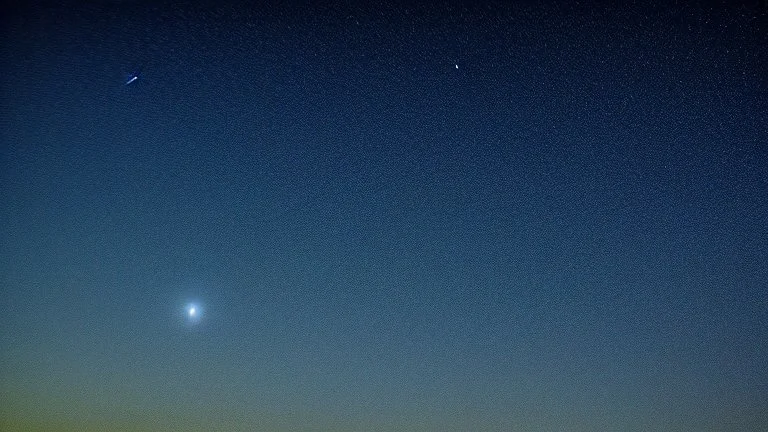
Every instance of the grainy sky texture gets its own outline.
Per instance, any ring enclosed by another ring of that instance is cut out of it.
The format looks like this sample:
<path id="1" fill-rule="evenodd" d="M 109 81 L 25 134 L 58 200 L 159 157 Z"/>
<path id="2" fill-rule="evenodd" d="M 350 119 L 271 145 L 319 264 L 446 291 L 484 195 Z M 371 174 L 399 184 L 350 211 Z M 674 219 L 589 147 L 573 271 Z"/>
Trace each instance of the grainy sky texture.
<path id="1" fill-rule="evenodd" d="M 376 6 L 293 4 L 245 7 L 232 3 L 115 2 L 5 7 L 2 20 L 0 134 L 0 429 L 7 431 L 650 431 L 740 431 L 768 429 L 768 35 L 765 2 L 602 6 L 571 2 L 384 4 Z"/>

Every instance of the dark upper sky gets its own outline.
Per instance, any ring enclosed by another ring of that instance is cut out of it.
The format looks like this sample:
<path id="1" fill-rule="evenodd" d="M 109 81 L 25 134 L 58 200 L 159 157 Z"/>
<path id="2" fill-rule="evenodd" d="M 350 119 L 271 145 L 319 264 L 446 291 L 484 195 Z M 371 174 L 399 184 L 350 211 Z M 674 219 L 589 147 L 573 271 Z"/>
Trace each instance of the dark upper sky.
<path id="1" fill-rule="evenodd" d="M 0 124 L 0 429 L 9 431 L 68 430 L 160 431 L 573 430 L 755 430 L 768 428 L 768 48 L 765 3 L 603 7 L 585 4 L 436 3 L 417 7 L 391 3 L 375 7 L 289 5 L 247 8 L 217 2 L 177 5 L 151 1 L 12 7 L 3 11 Z M 185 308 L 197 303 L 196 320 Z"/>

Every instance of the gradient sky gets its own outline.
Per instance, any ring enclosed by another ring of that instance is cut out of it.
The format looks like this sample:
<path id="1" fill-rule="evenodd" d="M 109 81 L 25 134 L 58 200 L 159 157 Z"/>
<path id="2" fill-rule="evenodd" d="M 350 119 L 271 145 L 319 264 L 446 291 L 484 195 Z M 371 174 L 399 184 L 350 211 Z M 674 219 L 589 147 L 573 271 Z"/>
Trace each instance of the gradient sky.
<path id="1" fill-rule="evenodd" d="M 289 5 L 247 8 L 224 2 L 183 4 L 150 1 L 7 7 L 3 11 L 0 126 L 0 429 L 7 431 L 468 431 L 649 431 L 739 431 L 768 429 L 768 34 L 765 1 L 728 6 L 598 7 L 583 4 L 482 2 L 471 6 L 443 1 L 417 7 L 389 2 L 377 7 Z M 201 314 L 191 323 L 184 307 L 196 301 Z M 123 85 L 136 70 L 140 78 Z"/>

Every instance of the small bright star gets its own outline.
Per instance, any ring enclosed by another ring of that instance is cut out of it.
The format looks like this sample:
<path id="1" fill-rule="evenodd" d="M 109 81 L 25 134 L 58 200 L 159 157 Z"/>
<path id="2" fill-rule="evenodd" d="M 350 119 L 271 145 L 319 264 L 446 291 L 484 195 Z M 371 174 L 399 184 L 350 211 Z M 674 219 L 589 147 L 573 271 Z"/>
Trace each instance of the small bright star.
<path id="1" fill-rule="evenodd" d="M 184 309 L 184 314 L 186 318 L 189 323 L 195 323 L 199 322 L 202 317 L 204 311 L 203 307 L 201 307 L 200 303 L 187 303 Z"/>

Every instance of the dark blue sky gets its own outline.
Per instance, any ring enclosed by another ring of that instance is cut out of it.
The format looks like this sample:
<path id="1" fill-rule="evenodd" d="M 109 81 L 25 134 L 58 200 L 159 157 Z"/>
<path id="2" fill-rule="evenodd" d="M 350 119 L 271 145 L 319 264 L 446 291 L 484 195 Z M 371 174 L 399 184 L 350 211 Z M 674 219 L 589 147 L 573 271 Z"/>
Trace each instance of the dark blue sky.
<path id="1" fill-rule="evenodd" d="M 3 14 L 0 132 L 0 429 L 14 431 L 59 430 L 171 431 L 344 430 L 675 430 L 688 431 L 768 429 L 768 102 L 768 32 L 765 4 L 605 7 L 540 2 L 369 6 L 299 4 L 249 8 L 225 3 L 105 2 L 80 5 L 6 8 Z M 203 308 L 198 322 L 190 322 L 185 308 L 191 301 Z M 139 80 L 123 84 L 138 69 Z"/>

